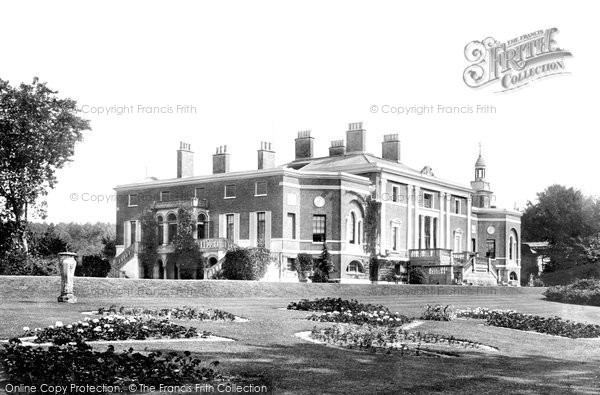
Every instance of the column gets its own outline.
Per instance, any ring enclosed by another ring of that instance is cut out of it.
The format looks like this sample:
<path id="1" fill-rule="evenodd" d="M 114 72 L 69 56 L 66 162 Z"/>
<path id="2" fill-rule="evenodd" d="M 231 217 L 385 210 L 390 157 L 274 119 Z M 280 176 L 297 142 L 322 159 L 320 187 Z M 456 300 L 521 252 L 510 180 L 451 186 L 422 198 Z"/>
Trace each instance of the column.
<path id="1" fill-rule="evenodd" d="M 168 222 L 164 222 L 163 225 L 163 245 L 169 244 L 168 243 Z"/>
<path id="2" fill-rule="evenodd" d="M 446 230 L 446 245 L 448 249 L 453 249 L 451 242 L 451 237 L 450 210 L 450 206 L 451 194 L 447 193 L 446 195 L 446 199 L 445 203 L 446 207 L 446 218 L 445 222 Z"/>
<path id="3" fill-rule="evenodd" d="M 414 238 L 413 245 L 415 249 L 420 249 L 419 242 L 419 201 L 420 187 L 415 186 L 414 191 L 413 197 L 414 201 Z"/>
<path id="4" fill-rule="evenodd" d="M 467 246 L 465 250 L 465 251 L 469 251 L 471 250 L 470 245 L 472 237 L 472 219 L 471 215 L 472 209 L 472 196 L 470 193 L 467 197 L 467 238 L 466 236 L 467 242 L 466 240 Z"/>
<path id="5" fill-rule="evenodd" d="M 407 185 L 407 196 L 406 201 L 407 205 L 407 209 L 406 232 L 406 246 L 407 250 L 413 248 L 412 240 L 413 232 L 412 226 L 411 207 L 410 205 L 411 201 L 411 197 L 414 191 L 414 187 L 411 185 Z"/>
<path id="6" fill-rule="evenodd" d="M 388 243 L 388 238 L 386 230 L 387 229 L 386 208 L 387 203 L 383 197 L 386 192 L 387 180 L 381 178 L 380 181 L 380 194 L 379 192 L 381 206 L 380 215 L 380 255 L 385 256 L 385 250 Z"/>
<path id="7" fill-rule="evenodd" d="M 444 225 L 443 218 L 443 209 L 445 202 L 445 196 L 446 194 L 440 191 L 439 196 L 439 209 L 437 229 L 437 235 L 438 247 L 441 248 L 446 248 L 446 245 L 445 240 L 442 240 L 444 232 L 443 231 L 443 223 Z"/>

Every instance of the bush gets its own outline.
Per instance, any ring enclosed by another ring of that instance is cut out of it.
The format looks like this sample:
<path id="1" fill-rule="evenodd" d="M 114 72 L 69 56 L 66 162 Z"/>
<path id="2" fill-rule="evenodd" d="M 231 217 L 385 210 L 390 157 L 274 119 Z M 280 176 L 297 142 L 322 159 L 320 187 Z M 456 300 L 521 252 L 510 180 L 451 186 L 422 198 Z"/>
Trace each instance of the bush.
<path id="1" fill-rule="evenodd" d="M 222 267 L 222 271 L 221 275 L 226 279 L 231 280 L 258 280 L 265 276 L 270 260 L 270 253 L 268 249 L 259 247 L 257 248 L 247 248 L 237 247 L 227 251 Z"/>
<path id="2" fill-rule="evenodd" d="M 387 308 L 381 305 L 363 304 L 353 299 L 351 300 L 344 300 L 340 298 L 333 298 L 330 297 L 326 298 L 321 298 L 313 300 L 303 299 L 298 302 L 291 302 L 286 308 L 292 310 L 315 311 L 323 311 L 327 312 L 340 311 L 373 311 L 388 310 Z"/>
<path id="3" fill-rule="evenodd" d="M 439 305 L 427 305 L 423 313 L 420 318 L 424 320 L 443 321 L 451 321 L 457 316 L 452 310 L 449 305 L 444 306 L 437 304 Z"/>
<path id="4" fill-rule="evenodd" d="M 371 312 L 363 310 L 351 310 L 327 312 L 323 314 L 314 314 L 306 318 L 312 321 L 326 322 L 345 323 L 359 325 L 368 324 L 378 326 L 397 327 L 402 326 L 413 321 L 411 318 L 397 313 L 393 313 L 386 309 L 384 310 L 376 310 Z"/>
<path id="5" fill-rule="evenodd" d="M 42 276 L 51 276 L 59 274 L 58 261 L 58 257 L 54 256 L 43 257 L 30 255 L 21 250 L 13 250 L 4 253 L 0 258 L 0 275 L 19 275 Z"/>
<path id="6" fill-rule="evenodd" d="M 89 256 L 83 256 L 81 265 L 77 265 L 75 272 L 75 276 L 86 277 L 106 277 L 110 271 L 111 267 L 110 262 L 99 255 L 93 255 Z"/>
<path id="7" fill-rule="evenodd" d="M 426 279 L 425 273 L 423 271 L 420 267 L 412 267 L 409 272 L 409 284 L 424 284 Z"/>
<path id="8" fill-rule="evenodd" d="M 600 306 L 600 280 L 592 279 L 583 279 L 574 282 L 568 285 L 551 287 L 543 293 L 547 300 L 552 301 L 567 303 L 587 305 Z"/>
<path id="9" fill-rule="evenodd" d="M 208 382 L 225 377 L 212 369 L 219 364 L 216 360 L 207 367 L 187 351 L 182 354 L 174 352 L 163 354 L 159 352 L 151 352 L 147 355 L 133 352 L 132 348 L 122 353 L 116 353 L 110 344 L 107 351 L 100 352 L 92 350 L 91 346 L 81 342 L 74 345 L 54 346 L 47 348 L 34 348 L 21 345 L 19 339 L 12 339 L 0 352 L 0 360 L 11 383 L 18 386 L 20 384 L 39 387 L 41 385 L 64 385 L 68 383 L 78 385 L 103 386 L 101 385 L 120 387 L 113 392 L 129 392 L 130 384 L 158 385 L 182 385 L 188 383 Z"/>
<path id="10" fill-rule="evenodd" d="M 295 265 L 294 269 L 297 271 L 299 280 L 302 281 L 306 281 L 307 277 L 307 272 L 309 272 L 313 269 L 314 261 L 312 255 L 305 253 L 299 253 L 295 261 Z"/>

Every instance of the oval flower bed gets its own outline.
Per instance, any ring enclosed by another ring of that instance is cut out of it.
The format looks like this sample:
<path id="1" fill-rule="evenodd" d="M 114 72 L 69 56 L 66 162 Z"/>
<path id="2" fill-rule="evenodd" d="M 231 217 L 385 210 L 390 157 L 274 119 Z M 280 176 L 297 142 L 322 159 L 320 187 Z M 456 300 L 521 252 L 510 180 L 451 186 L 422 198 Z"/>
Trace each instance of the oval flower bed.
<path id="1" fill-rule="evenodd" d="M 497 310 L 481 308 L 472 309 L 458 310 L 456 315 L 459 317 L 486 319 L 486 324 L 488 325 L 526 331 L 532 331 L 547 334 L 572 338 L 593 338 L 600 337 L 600 325 L 592 324 L 579 323 L 557 317 L 546 317 L 529 314 L 524 314 L 511 310 Z"/>
<path id="2" fill-rule="evenodd" d="M 66 326 L 59 322 L 53 326 L 31 330 L 27 327 L 23 328 L 26 336 L 35 336 L 34 343 L 42 343 L 51 342 L 57 344 L 63 344 L 80 341 L 113 340 L 144 340 L 150 338 L 190 338 L 197 337 L 206 338 L 211 335 L 208 331 L 198 334 L 196 328 L 183 326 L 174 324 L 168 320 L 159 320 L 155 319 L 145 320 L 140 320 L 133 317 L 128 317 L 117 315 L 110 315 L 92 319 L 88 317 L 82 321 L 75 322 Z"/>
<path id="3" fill-rule="evenodd" d="M 390 311 L 382 305 L 363 304 L 353 299 L 351 300 L 344 300 L 340 298 L 330 298 L 322 298 L 313 300 L 303 299 L 298 302 L 291 302 L 287 307 L 287 309 L 294 310 L 331 312 L 336 311 L 374 311 Z"/>
<path id="4" fill-rule="evenodd" d="M 308 320 L 323 322 L 327 322 L 346 323 L 359 325 L 368 324 L 379 326 L 398 327 L 413 321 L 411 318 L 397 313 L 393 313 L 383 310 L 370 312 L 366 311 L 335 311 L 322 314 L 314 314 L 307 317 Z"/>
<path id="5" fill-rule="evenodd" d="M 130 315 L 148 318 L 159 318 L 187 320 L 202 320 L 225 321 L 232 321 L 236 320 L 236 316 L 228 312 L 217 309 L 197 307 L 188 307 L 188 306 L 169 308 L 153 309 L 138 307 L 126 307 L 124 306 L 118 307 L 114 305 L 107 308 L 99 308 L 97 314 L 102 315 L 111 314 Z"/>
<path id="6" fill-rule="evenodd" d="M 467 340 L 428 333 L 410 332 L 398 328 L 386 327 L 378 327 L 370 325 L 357 326 L 341 324 L 337 324 L 331 327 L 323 329 L 314 328 L 311 333 L 311 338 L 330 344 L 342 347 L 368 349 L 399 350 L 402 354 L 406 353 L 419 355 L 420 352 L 433 352 L 434 354 L 449 348 L 460 348 L 483 349 L 491 351 L 497 349 Z M 430 349 L 422 345 L 426 344 Z"/>

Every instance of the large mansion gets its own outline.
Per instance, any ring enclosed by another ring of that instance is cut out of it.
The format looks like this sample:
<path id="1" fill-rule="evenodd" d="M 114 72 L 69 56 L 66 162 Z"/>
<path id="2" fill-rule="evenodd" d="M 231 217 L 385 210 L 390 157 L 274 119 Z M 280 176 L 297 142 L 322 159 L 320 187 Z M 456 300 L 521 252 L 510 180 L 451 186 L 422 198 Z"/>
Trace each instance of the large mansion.
<path id="1" fill-rule="evenodd" d="M 133 278 L 210 278 L 219 268 L 226 250 L 234 246 L 256 246 L 263 243 L 270 250 L 276 273 L 270 277 L 276 281 L 297 281 L 292 265 L 300 252 L 319 255 L 325 241 L 333 258 L 335 269 L 333 278 L 342 282 L 369 282 L 368 259 L 364 246 L 364 198 L 371 196 L 381 202 L 380 234 L 378 252 L 383 268 L 401 274 L 408 263 L 412 266 L 421 266 L 429 283 L 518 284 L 520 273 L 520 212 L 493 207 L 490 185 L 486 178 L 486 164 L 480 153 L 474 167 L 474 180 L 468 186 L 435 177 L 431 168 L 413 169 L 402 163 L 399 138 L 396 134 L 385 135 L 381 145 L 381 156 L 366 152 L 366 131 L 361 123 L 350 123 L 344 140 L 332 141 L 328 157 L 313 157 L 314 138 L 309 131 L 299 132 L 295 142 L 295 160 L 277 167 L 271 143 L 260 143 L 256 170 L 230 172 L 230 156 L 226 146 L 218 148 L 213 157 L 212 175 L 193 175 L 193 153 L 189 144 L 182 142 L 177 153 L 177 178 L 161 180 L 153 178 L 117 187 L 117 256 L 113 263 L 113 274 Z M 173 238 L 177 230 L 177 211 L 180 206 L 191 210 L 195 223 L 194 235 L 207 262 L 206 270 L 200 262 L 195 269 L 184 274 L 173 256 Z M 144 210 L 151 210 L 156 217 L 159 244 L 157 261 L 143 266 L 138 259 L 139 244 L 142 240 L 140 218 Z"/>

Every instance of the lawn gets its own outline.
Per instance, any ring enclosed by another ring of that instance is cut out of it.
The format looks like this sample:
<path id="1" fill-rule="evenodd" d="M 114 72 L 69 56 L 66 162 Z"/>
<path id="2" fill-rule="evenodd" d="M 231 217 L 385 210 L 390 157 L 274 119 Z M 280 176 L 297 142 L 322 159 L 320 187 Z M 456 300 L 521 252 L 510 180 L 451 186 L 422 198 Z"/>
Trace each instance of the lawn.
<path id="1" fill-rule="evenodd" d="M 221 370 L 265 375 L 275 393 L 451 393 L 598 393 L 600 389 L 600 339 L 569 339 L 481 325 L 478 320 L 458 320 L 451 322 L 426 322 L 416 330 L 464 338 L 499 348 L 497 354 L 465 350 L 456 358 L 438 358 L 366 352 L 312 344 L 295 337 L 294 333 L 332 324 L 306 321 L 307 312 L 279 310 L 290 302 L 300 299 L 293 291 L 283 297 L 275 292 L 269 297 L 253 291 L 248 297 L 176 297 L 114 297 L 102 298 L 81 295 L 77 304 L 59 304 L 46 292 L 23 294 L 22 290 L 11 293 L 4 288 L 0 314 L 0 339 L 20 335 L 22 326 L 37 327 L 48 326 L 59 320 L 65 323 L 82 319 L 80 312 L 94 310 L 114 304 L 130 306 L 161 307 L 200 305 L 221 309 L 251 320 L 247 322 L 205 322 L 185 323 L 238 341 L 223 343 L 198 342 L 134 344 L 140 350 L 159 350 L 192 351 L 206 361 L 219 360 Z M 544 301 L 541 292 L 510 293 L 493 295 L 396 295 L 392 292 L 370 292 L 367 285 L 347 287 L 344 298 L 354 297 L 362 302 L 380 303 L 395 311 L 411 316 L 419 316 L 424 305 L 438 303 L 462 307 L 512 308 L 520 312 L 551 316 L 555 315 L 577 321 L 600 324 L 600 307 L 568 305 Z M 315 287 L 318 295 L 327 289 Z"/>

